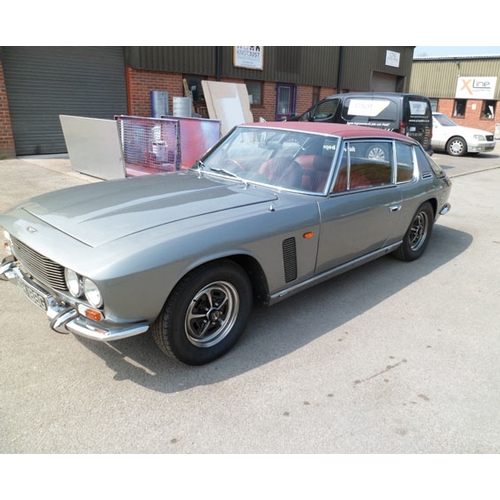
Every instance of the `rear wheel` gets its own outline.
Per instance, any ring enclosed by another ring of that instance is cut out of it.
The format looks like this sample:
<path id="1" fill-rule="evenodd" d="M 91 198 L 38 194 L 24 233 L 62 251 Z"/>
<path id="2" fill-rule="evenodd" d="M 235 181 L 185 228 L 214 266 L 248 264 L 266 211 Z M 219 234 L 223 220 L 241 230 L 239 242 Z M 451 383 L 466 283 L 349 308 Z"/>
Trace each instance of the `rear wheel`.
<path id="1" fill-rule="evenodd" d="M 194 270 L 181 280 L 170 295 L 160 316 L 152 326 L 153 337 L 161 350 L 171 357 L 190 365 L 201 365 L 212 361 L 223 355 L 232 348 L 245 328 L 252 307 L 252 289 L 248 277 L 241 267 L 231 261 L 220 261 L 204 265 Z"/>
<path id="2" fill-rule="evenodd" d="M 424 252 L 427 246 L 433 229 L 434 213 L 432 206 L 429 202 L 425 202 L 418 209 L 403 239 L 401 246 L 394 252 L 394 256 L 399 259 L 405 261 L 412 261 L 418 259 Z"/>

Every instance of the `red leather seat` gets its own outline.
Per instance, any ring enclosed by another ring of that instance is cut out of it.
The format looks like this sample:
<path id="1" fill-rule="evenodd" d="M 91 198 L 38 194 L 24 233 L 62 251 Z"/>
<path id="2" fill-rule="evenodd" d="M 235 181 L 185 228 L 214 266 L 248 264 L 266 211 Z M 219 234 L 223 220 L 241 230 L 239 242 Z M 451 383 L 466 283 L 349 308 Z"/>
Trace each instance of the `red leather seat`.
<path id="1" fill-rule="evenodd" d="M 266 161 L 259 169 L 258 173 L 265 176 L 272 184 L 284 187 L 299 188 L 302 180 L 302 167 L 296 162 L 287 157 L 280 157 Z"/>
<path id="2" fill-rule="evenodd" d="M 320 155 L 303 155 L 296 157 L 295 161 L 302 167 L 303 173 L 301 187 L 306 190 L 316 192 L 322 192 L 326 185 L 329 175 L 333 158 L 331 157 Z"/>
<path id="3" fill-rule="evenodd" d="M 370 187 L 371 185 L 370 181 L 362 175 L 357 173 L 351 173 L 350 184 L 349 190 L 360 189 L 366 187 Z M 344 167 L 339 173 L 337 177 L 333 191 L 338 192 L 347 191 L 347 169 Z"/>

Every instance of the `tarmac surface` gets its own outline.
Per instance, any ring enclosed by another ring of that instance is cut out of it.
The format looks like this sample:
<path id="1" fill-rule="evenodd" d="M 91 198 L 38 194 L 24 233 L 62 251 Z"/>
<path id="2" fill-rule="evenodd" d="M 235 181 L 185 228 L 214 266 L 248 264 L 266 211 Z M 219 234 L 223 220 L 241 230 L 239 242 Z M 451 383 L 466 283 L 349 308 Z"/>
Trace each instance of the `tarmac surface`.
<path id="1" fill-rule="evenodd" d="M 435 155 L 453 179 L 450 213 L 439 219 L 424 257 L 408 265 L 386 256 L 269 308 L 256 308 L 243 338 L 228 355 L 204 367 L 192 368 L 171 361 L 160 352 L 148 334 L 104 345 L 51 331 L 44 313 L 31 304 L 14 285 L 0 281 L 0 402 L 0 454 L 108 453 L 219 454 L 500 454 L 500 194 L 500 155 L 496 149 L 494 154 L 457 158 Z M 35 194 L 98 180 L 72 171 L 68 158 L 22 158 L 0 161 L 0 212 Z"/>

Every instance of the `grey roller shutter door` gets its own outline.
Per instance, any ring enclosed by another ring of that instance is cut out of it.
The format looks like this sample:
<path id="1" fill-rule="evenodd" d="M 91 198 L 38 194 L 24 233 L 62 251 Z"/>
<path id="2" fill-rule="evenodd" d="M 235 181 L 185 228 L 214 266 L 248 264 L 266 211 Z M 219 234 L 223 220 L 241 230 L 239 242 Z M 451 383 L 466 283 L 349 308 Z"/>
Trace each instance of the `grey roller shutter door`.
<path id="1" fill-rule="evenodd" d="M 397 76 L 393 75 L 374 71 L 372 79 L 372 91 L 385 92 L 395 92 L 397 84 Z"/>
<path id="2" fill-rule="evenodd" d="M 2 47 L 3 67 L 16 151 L 18 156 L 63 153 L 67 151 L 59 119 L 60 114 L 109 119 L 113 119 L 115 115 L 127 114 L 127 96 L 123 47 Z"/>

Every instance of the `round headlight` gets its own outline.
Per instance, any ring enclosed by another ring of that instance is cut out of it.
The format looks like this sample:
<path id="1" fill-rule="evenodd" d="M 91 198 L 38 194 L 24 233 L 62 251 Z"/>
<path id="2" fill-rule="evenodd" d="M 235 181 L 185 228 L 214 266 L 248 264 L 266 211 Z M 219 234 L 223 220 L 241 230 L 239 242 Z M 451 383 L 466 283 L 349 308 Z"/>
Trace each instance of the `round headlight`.
<path id="1" fill-rule="evenodd" d="M 101 307 L 103 303 L 101 294 L 98 288 L 93 281 L 87 278 L 84 278 L 83 283 L 83 287 L 85 296 L 88 301 L 92 306 L 97 308 Z"/>
<path id="2" fill-rule="evenodd" d="M 72 296 L 78 297 L 82 295 L 82 288 L 81 279 L 78 274 L 71 270 L 66 268 L 65 271 L 65 278 L 67 286 Z"/>

